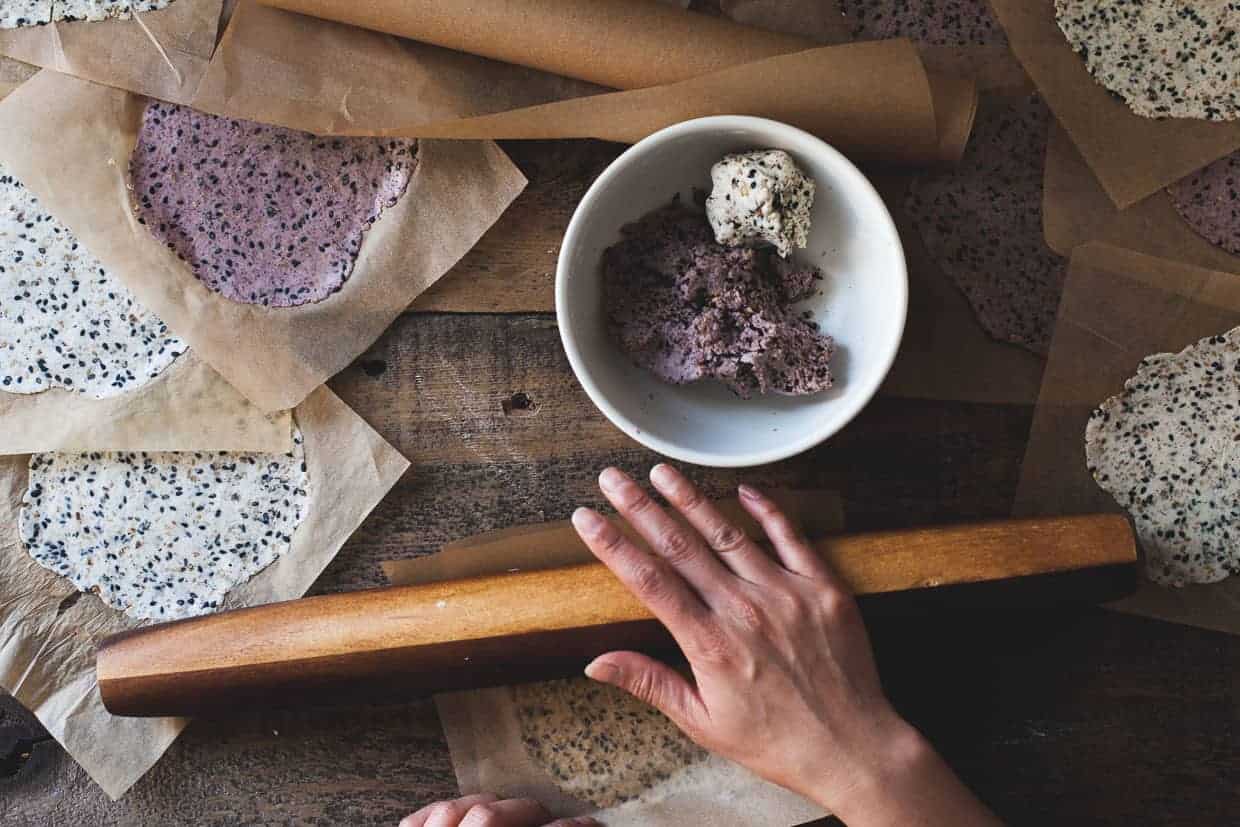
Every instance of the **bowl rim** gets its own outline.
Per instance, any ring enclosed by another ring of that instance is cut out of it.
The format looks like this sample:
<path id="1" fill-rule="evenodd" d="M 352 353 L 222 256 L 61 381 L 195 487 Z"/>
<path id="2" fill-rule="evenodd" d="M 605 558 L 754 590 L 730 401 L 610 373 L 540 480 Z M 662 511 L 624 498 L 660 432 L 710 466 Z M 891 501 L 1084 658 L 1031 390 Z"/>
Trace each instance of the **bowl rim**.
<path id="1" fill-rule="evenodd" d="M 555 278 L 555 308 L 561 341 L 576 379 L 592 402 L 614 426 L 645 447 L 675 460 L 705 467 L 736 468 L 764 465 L 795 456 L 824 442 L 848 425 L 871 402 L 889 373 L 900 348 L 906 328 L 909 290 L 907 263 L 903 246 L 896 224 L 886 204 L 870 181 L 851 160 L 838 150 L 813 134 L 777 120 L 748 115 L 715 115 L 683 121 L 664 128 L 635 143 L 614 159 L 593 182 L 576 206 L 560 245 Z M 884 228 L 894 241 L 900 277 L 890 298 L 899 317 L 896 335 L 888 353 L 883 356 L 882 367 L 863 383 L 859 395 L 849 402 L 851 408 L 838 423 L 813 429 L 804 436 L 778 447 L 759 451 L 719 453 L 686 448 L 638 428 L 612 404 L 595 382 L 566 320 L 570 317 L 567 304 L 568 252 L 576 248 L 585 223 L 584 215 L 588 208 L 613 181 L 624 173 L 632 161 L 660 143 L 687 134 L 738 129 L 783 135 L 806 142 L 841 166 L 845 175 L 854 178 L 858 189 L 877 204 Z"/>

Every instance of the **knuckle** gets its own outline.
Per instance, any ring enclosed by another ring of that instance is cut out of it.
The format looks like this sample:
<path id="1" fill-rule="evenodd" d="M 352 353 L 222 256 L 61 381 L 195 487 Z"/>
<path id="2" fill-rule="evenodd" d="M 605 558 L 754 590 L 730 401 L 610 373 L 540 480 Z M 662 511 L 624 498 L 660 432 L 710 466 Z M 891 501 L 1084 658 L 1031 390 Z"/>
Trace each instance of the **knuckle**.
<path id="1" fill-rule="evenodd" d="M 644 598 L 649 599 L 656 597 L 661 594 L 665 588 L 662 572 L 656 566 L 645 564 L 639 564 L 632 569 L 631 576 L 631 581 L 636 592 Z"/>
<path id="2" fill-rule="evenodd" d="M 851 621 L 857 615 L 857 607 L 855 601 L 848 595 L 837 589 L 830 589 L 822 596 L 822 609 L 827 619 L 833 623 L 839 623 Z"/>
<path id="3" fill-rule="evenodd" d="M 712 536 L 712 547 L 720 551 L 735 551 L 744 545 L 747 539 L 746 535 L 730 523 L 724 523 L 717 527 Z"/>
<path id="4" fill-rule="evenodd" d="M 430 827 L 442 827 L 446 825 L 455 823 L 461 815 L 459 806 L 455 802 L 447 801 L 442 801 L 434 804 L 426 811 L 426 824 Z"/>
<path id="5" fill-rule="evenodd" d="M 460 827 L 501 827 L 503 820 L 502 814 L 495 805 L 488 803 L 476 804 L 469 808 L 461 822 Z"/>
<path id="6" fill-rule="evenodd" d="M 765 625 L 762 614 L 756 605 L 748 599 L 741 597 L 730 602 L 729 609 L 730 618 L 735 625 L 744 631 L 751 632 L 759 630 Z"/>
<path id="7" fill-rule="evenodd" d="M 659 548 L 661 555 L 674 565 L 678 565 L 689 562 L 696 556 L 698 550 L 695 543 L 687 533 L 681 530 L 670 529 L 660 537 Z"/>

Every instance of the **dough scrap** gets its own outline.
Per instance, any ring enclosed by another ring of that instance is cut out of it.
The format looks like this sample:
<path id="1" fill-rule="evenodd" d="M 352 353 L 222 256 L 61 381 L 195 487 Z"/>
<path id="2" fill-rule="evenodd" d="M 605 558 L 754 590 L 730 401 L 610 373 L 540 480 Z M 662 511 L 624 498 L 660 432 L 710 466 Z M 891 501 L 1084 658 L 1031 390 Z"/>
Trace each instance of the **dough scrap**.
<path id="1" fill-rule="evenodd" d="M 43 453 L 30 456 L 29 480 L 19 517 L 21 538 L 29 554 L 45 568 L 70 579 L 79 590 L 94 592 L 106 604 L 136 619 L 163 621 L 218 611 L 226 594 L 289 551 L 293 535 L 306 513 L 309 485 L 302 434 L 294 428 L 294 450 L 287 454 L 239 453 Z"/>
<path id="2" fill-rule="evenodd" d="M 1145 557 L 1145 572 L 1152 582 L 1171 587 L 1216 582 L 1240 570 L 1240 327 L 1202 340 L 1175 354 L 1157 354 L 1144 359 L 1121 393 L 1107 400 L 1092 413 L 1084 434 L 1087 467 L 1095 480 L 1132 516 Z"/>
<path id="3" fill-rule="evenodd" d="M 187 348 L 156 315 L 142 307 L 119 281 L 109 274 L 66 228 L 42 208 L 36 196 L 0 165 L 0 392 L 31 394 L 59 386 L 99 399 L 128 392 L 158 377 Z"/>
<path id="4" fill-rule="evenodd" d="M 1183 0 L 1055 0 L 1056 22 L 1075 51 L 1083 58 L 1091 75 L 1104 87 L 1124 100 L 1135 114 L 1149 118 L 1182 118 L 1228 121 L 1240 118 L 1240 87 L 1235 82 L 1240 73 L 1240 6 L 1226 0 L 1187 1 Z"/>
<path id="5" fill-rule="evenodd" d="M 405 193 L 416 164 L 416 141 L 405 139 L 322 137 L 280 127 L 218 117 L 175 104 L 152 102 L 146 108 L 130 168 L 139 220 L 186 263 L 203 284 L 233 301 L 276 307 L 291 307 L 321 301 L 341 289 L 354 270 L 366 231 Z"/>

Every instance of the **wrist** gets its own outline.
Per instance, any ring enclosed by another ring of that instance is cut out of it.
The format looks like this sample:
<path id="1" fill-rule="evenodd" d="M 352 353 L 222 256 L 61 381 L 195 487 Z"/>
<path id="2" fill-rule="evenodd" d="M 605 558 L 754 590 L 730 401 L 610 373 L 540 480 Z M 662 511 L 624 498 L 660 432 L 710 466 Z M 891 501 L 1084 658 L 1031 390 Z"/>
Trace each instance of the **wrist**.
<path id="1" fill-rule="evenodd" d="M 836 815 L 849 824 L 881 823 L 874 815 L 882 813 L 893 813 L 893 807 L 915 796 L 914 789 L 934 775 L 936 767 L 941 761 L 929 743 L 915 728 L 900 719 L 877 746 L 851 784 L 836 801 L 826 802 Z"/>

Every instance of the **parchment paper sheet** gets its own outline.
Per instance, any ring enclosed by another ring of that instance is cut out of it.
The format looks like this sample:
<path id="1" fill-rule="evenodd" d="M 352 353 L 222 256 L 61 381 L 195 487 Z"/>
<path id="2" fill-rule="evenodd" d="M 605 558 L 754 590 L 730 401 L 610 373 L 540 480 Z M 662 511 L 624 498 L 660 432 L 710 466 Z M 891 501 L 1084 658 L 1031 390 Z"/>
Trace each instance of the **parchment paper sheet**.
<path id="1" fill-rule="evenodd" d="M 94 645 L 102 637 L 140 625 L 87 593 L 72 603 L 76 591 L 70 582 L 41 567 L 25 552 L 18 535 L 18 513 L 27 482 L 27 456 L 0 457 L 0 684 L 36 715 L 47 730 L 113 800 L 122 796 L 160 757 L 189 721 L 178 718 L 141 719 L 112 717 L 102 706 L 95 678 Z M 310 482 L 308 515 L 294 535 L 290 551 L 266 570 L 227 595 L 226 607 L 246 606 L 299 597 L 306 591 L 358 525 L 408 468 L 408 462 L 330 391 L 321 387 L 294 412 L 304 435 Z"/>
<path id="2" fill-rule="evenodd" d="M 189 350 L 150 383 L 120 396 L 99 400 L 59 388 L 36 394 L 22 395 L 0 392 L 0 456 L 45 451 L 174 451 L 223 450 L 284 452 L 292 449 L 289 412 L 264 413 Z"/>
<path id="3" fill-rule="evenodd" d="M 161 10 L 140 14 L 141 23 L 133 19 L 125 20 L 59 22 L 36 27 L 0 31 L 0 54 L 33 64 L 97 82 L 176 102 L 188 102 L 201 81 L 216 44 L 223 0 L 176 0 L 169 6 Z M 162 56 L 152 39 L 165 51 Z"/>
<path id="4" fill-rule="evenodd" d="M 526 180 L 498 147 L 490 142 L 420 141 L 417 168 L 406 194 L 367 232 L 353 273 L 342 289 L 323 301 L 294 308 L 270 308 L 234 302 L 214 292 L 194 277 L 189 267 L 139 224 L 130 203 L 128 163 L 146 99 L 123 91 L 44 70 L 0 103 L 0 158 L 117 278 L 232 385 L 265 412 L 291 408 L 363 352 L 415 298 L 456 263 L 476 242 L 524 187 Z"/>
<path id="5" fill-rule="evenodd" d="M 1015 503 L 1016 515 L 1064 514 L 1120 511 L 1110 496 L 1096 485 L 1085 466 L 1084 433 L 1089 414 L 1104 400 L 1120 392 L 1142 358 L 1156 353 L 1176 352 L 1206 336 L 1223 332 L 1240 323 L 1240 280 L 1236 276 L 1150 256 L 1093 241 L 1074 251 L 1047 369 L 1028 444 Z M 1233 577 L 1219 583 L 1172 589 L 1143 583 L 1134 596 L 1110 605 L 1117 610 L 1240 635 L 1240 578 Z"/>
<path id="6" fill-rule="evenodd" d="M 200 109 L 221 114 L 269 121 L 321 133 L 405 135 L 444 138 L 554 138 L 589 137 L 630 142 L 671 123 L 702 115 L 736 113 L 772 116 L 813 131 L 855 156 L 912 163 L 958 159 L 971 120 L 975 93 L 971 83 L 944 83 L 932 89 L 915 49 L 904 41 L 817 48 L 811 40 L 778 38 L 803 51 L 640 90 L 606 93 L 599 86 L 448 49 L 253 4 L 241 4 L 232 18 L 194 102 Z M 643 1 L 632 3 L 631 28 L 614 33 L 605 44 L 617 66 L 651 64 L 651 57 L 632 48 L 630 38 L 652 29 L 646 14 L 688 14 Z M 691 40 L 674 44 L 676 53 L 712 52 L 709 28 Z M 469 17 L 483 19 L 501 0 L 472 4 Z M 503 42 L 506 31 L 481 29 L 476 34 Z M 594 54 L 566 55 L 588 67 Z M 766 43 L 771 36 L 754 29 L 742 30 Z M 939 126 L 935 108 L 954 120 Z M 527 37 L 549 36 L 530 25 Z M 953 136 L 959 145 L 944 145 L 939 136 Z M 935 101 L 933 92 L 953 97 Z"/>
<path id="7" fill-rule="evenodd" d="M 190 351 L 180 357 L 155 380 L 133 392 L 100 401 L 59 388 L 38 394 L 22 395 L 0 392 L 0 455 L 50 451 L 125 450 L 223 450 L 283 452 L 292 449 L 289 413 L 264 414 Z M 0 57 L 0 100 L 37 71 L 37 67 Z"/>
<path id="8" fill-rule="evenodd" d="M 1138 252 L 1224 272 L 1240 274 L 1240 258 L 1213 244 L 1194 232 L 1174 208 L 1164 188 L 1126 209 L 1120 209 L 1109 200 L 1095 176 L 1062 128 L 1052 128 L 1045 169 L 1043 218 L 1047 242 L 1054 250 L 1067 254 L 1074 247 L 1093 239 Z"/>
<path id="9" fill-rule="evenodd" d="M 447 737 L 461 793 L 491 791 L 510 796 L 532 796 L 545 803 L 556 815 L 593 813 L 611 827 L 704 824 L 714 827 L 797 824 L 823 816 L 823 811 L 802 798 L 766 782 L 730 762 L 714 757 L 686 767 L 638 798 L 602 811 L 565 793 L 523 746 L 512 688 L 498 688 L 438 695 L 435 702 Z M 514 568 L 539 569 L 593 560 L 567 521 L 504 530 L 457 541 L 437 554 L 410 561 L 385 562 L 384 571 L 394 584 L 404 585 L 503 572 Z M 843 527 L 843 507 L 837 491 L 778 491 L 771 494 L 811 537 L 840 531 Z M 721 501 L 720 506 L 747 534 L 760 537 L 760 530 L 735 499 Z M 547 687 L 566 685 L 559 681 Z"/>
<path id="10" fill-rule="evenodd" d="M 1240 147 L 1240 122 L 1222 123 L 1183 119 L 1152 120 L 1132 113 L 1125 102 L 1110 93 L 1090 75 L 1083 60 L 1073 50 L 1054 20 L 1053 0 L 989 0 L 1008 35 L 1011 48 L 1098 177 L 1109 197 L 1120 207 L 1126 207 L 1216 159 Z"/>
<path id="11" fill-rule="evenodd" d="M 885 395 L 929 399 L 945 399 L 987 404 L 1032 404 L 1037 400 L 1044 362 L 1025 349 L 993 339 L 981 326 L 967 299 L 950 277 L 944 274 L 926 247 L 917 228 L 905 212 L 903 205 L 908 178 L 878 177 L 874 180 L 895 220 L 904 249 L 909 280 L 909 310 L 900 350 L 881 391 Z"/>

